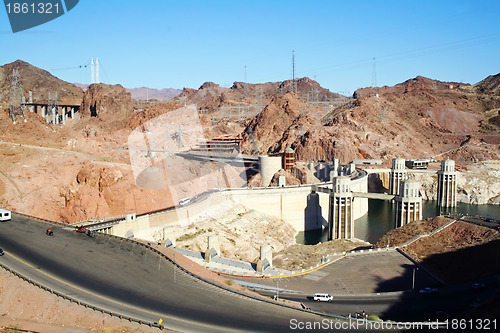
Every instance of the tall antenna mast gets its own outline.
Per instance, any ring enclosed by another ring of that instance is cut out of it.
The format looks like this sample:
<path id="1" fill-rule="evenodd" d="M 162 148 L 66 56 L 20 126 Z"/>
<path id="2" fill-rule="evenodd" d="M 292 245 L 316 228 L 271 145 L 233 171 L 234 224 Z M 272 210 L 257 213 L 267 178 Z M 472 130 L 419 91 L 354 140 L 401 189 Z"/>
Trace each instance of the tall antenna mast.
<path id="1" fill-rule="evenodd" d="M 95 83 L 94 74 L 94 61 L 92 57 L 91 62 L 91 84 Z"/>
<path id="2" fill-rule="evenodd" d="M 376 68 L 376 66 L 375 57 L 373 58 L 372 73 L 372 81 L 371 85 L 372 87 L 376 87 L 377 85 Z"/>
<path id="3" fill-rule="evenodd" d="M 97 57 L 96 59 L 96 83 L 100 83 L 99 78 L 99 62 Z"/>

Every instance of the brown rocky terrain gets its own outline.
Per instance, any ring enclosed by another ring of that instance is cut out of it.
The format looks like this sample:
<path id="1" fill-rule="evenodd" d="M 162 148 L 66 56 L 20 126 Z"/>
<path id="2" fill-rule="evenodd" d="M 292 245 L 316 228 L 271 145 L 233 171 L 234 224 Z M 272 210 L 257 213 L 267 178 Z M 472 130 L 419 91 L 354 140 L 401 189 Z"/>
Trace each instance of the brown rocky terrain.
<path id="1" fill-rule="evenodd" d="M 291 91 L 291 81 L 254 84 L 235 82 L 231 88 L 224 88 L 208 81 L 197 90 L 187 89 L 173 101 L 154 103 L 141 111 L 129 93 L 119 85 L 92 84 L 83 95 L 80 89 L 22 61 L 0 67 L 3 110 L 0 115 L 0 148 L 5 162 L 0 167 L 0 205 L 41 217 L 70 222 L 88 218 L 123 214 L 134 211 L 139 213 L 164 208 L 175 204 L 168 189 L 145 189 L 136 185 L 128 151 L 128 138 L 132 131 L 144 124 L 175 110 L 185 103 L 197 103 L 199 108 L 213 109 L 222 105 L 253 104 L 260 100 L 263 106 L 262 112 L 245 123 L 224 120 L 214 125 L 208 116 L 199 115 L 198 120 L 205 138 L 222 134 L 243 135 L 243 153 L 279 153 L 290 147 L 295 149 L 298 160 L 327 160 L 337 157 L 344 163 L 356 158 L 381 158 L 388 162 L 397 155 L 407 158 L 430 157 L 444 158 L 450 157 L 462 162 L 499 159 L 500 143 L 496 138 L 500 129 L 495 124 L 500 98 L 496 93 L 499 76 L 492 76 L 473 86 L 418 77 L 392 87 L 359 89 L 353 102 L 338 106 L 326 107 L 309 103 L 304 96 L 321 101 L 331 100 L 340 96 L 320 87 L 316 81 L 305 78 L 295 80 L 297 94 Z M 79 97 L 82 105 L 80 119 L 69 120 L 66 126 L 47 125 L 39 115 L 26 112 L 28 121 L 12 125 L 6 112 L 10 85 L 9 78 L 13 68 L 19 68 L 24 91 L 41 84 L 44 92 L 59 91 L 60 99 L 70 101 Z M 288 183 L 295 183 L 296 179 L 288 179 Z M 124 194 L 116 199 L 116 192 Z M 161 156 L 154 161 L 161 161 Z"/>
<path id="2" fill-rule="evenodd" d="M 297 95 L 312 100 L 321 102 L 338 98 L 343 98 L 344 96 L 334 93 L 320 86 L 321 85 L 317 82 L 306 77 L 296 79 L 293 85 L 291 80 L 280 82 L 269 82 L 261 84 L 252 84 L 240 82 L 234 82 L 232 87 L 226 88 L 212 82 L 205 82 L 198 90 L 185 88 L 180 95 L 173 99 L 182 104 L 196 104 L 201 109 L 209 112 L 213 112 L 218 108 L 224 105 L 246 105 L 251 106 L 258 105 L 262 107 L 266 106 L 274 96 L 281 96 L 290 91 L 295 91 Z"/>
<path id="3" fill-rule="evenodd" d="M 387 162 L 397 155 L 407 158 L 450 157 L 462 162 L 499 159 L 499 117 L 498 74 L 474 86 L 441 82 L 419 77 L 395 86 L 358 91 L 354 100 L 340 106 L 325 107 L 311 104 L 308 100 L 326 101 L 338 97 L 307 78 L 295 80 L 297 93 L 291 91 L 291 81 L 253 85 L 237 82 L 230 88 L 223 88 L 214 83 L 206 83 L 198 90 L 186 89 L 174 101 L 154 104 L 141 110 L 124 87 L 94 84 L 83 94 L 81 89 L 59 80 L 48 73 L 20 61 L 0 67 L 0 92 L 2 99 L 0 114 L 0 207 L 56 221 L 74 222 L 94 217 L 98 218 L 135 212 L 140 213 L 166 208 L 176 203 L 169 187 L 151 188 L 137 186 L 128 149 L 128 139 L 131 132 L 148 122 L 178 110 L 179 105 L 194 103 L 210 112 L 223 105 L 253 105 L 261 102 L 264 111 L 244 124 L 222 121 L 213 126 L 209 117 L 198 116 L 203 132 L 208 137 L 224 134 L 243 134 L 243 151 L 257 153 L 278 153 L 289 147 L 294 148 L 299 160 L 329 160 L 336 156 L 344 163 L 356 158 L 382 158 Z M 25 95 L 32 88 L 35 101 L 57 91 L 61 102 L 82 104 L 81 118 L 68 120 L 65 126 L 46 125 L 40 115 L 26 112 L 27 121 L 13 125 L 8 116 L 10 79 L 13 67 L 18 67 Z M 497 237 L 457 224 L 455 228 L 419 244 L 412 248 L 416 257 L 434 268 L 432 253 L 448 254 L 450 249 L 471 248 Z M 286 228 L 277 220 L 266 220 L 270 243 L 286 234 L 284 242 L 274 245 L 279 252 L 276 260 L 286 265 L 298 261 L 317 263 L 323 253 L 346 249 L 354 244 L 322 245 L 311 247 L 293 247 L 288 251 L 279 244 L 293 245 L 294 231 Z M 226 216 L 232 229 L 220 224 L 220 232 L 228 235 L 228 249 L 242 249 L 263 217 L 248 211 L 241 211 L 242 216 Z M 179 170 L 191 169 L 192 175 L 202 172 L 192 165 L 185 165 L 171 157 L 158 156 L 148 160 L 153 170 L 164 161 L 177 165 Z M 202 249 L 210 225 L 191 228 L 188 234 L 199 234 L 199 238 L 187 236 L 186 243 Z M 404 238 L 436 227 L 445 222 L 436 218 L 427 225 L 418 222 L 403 230 L 409 233 Z M 195 196 L 200 190 L 190 184 L 181 184 L 180 192 L 185 196 Z M 38 315 L 25 312 L 16 317 L 30 320 Z M 389 236 L 391 246 L 399 239 L 397 232 Z M 182 182 L 181 175 L 171 175 L 173 183 Z M 250 258 L 256 257 L 256 249 L 250 249 L 246 255 Z M 241 225 L 243 216 L 249 220 L 248 225 Z M 387 239 L 381 239 L 381 246 L 386 246 Z M 435 248 L 436 244 L 445 244 L 444 248 Z M 172 126 L 178 125 L 171 117 Z M 239 175 L 233 170 L 231 177 Z"/>
<path id="4" fill-rule="evenodd" d="M 80 88 L 75 87 L 80 94 L 78 103 L 82 103 L 81 116 L 70 120 L 63 126 L 47 125 L 40 115 L 25 111 L 27 121 L 14 124 L 8 119 L 7 105 L 0 114 L 0 152 L 3 162 L 0 166 L 0 206 L 35 216 L 63 222 L 74 222 L 94 217 L 122 215 L 131 212 L 144 212 L 173 206 L 173 202 L 167 189 L 150 190 L 136 186 L 127 150 L 127 136 L 131 133 L 125 126 L 134 114 L 135 102 L 121 86 L 112 86 L 101 84 L 94 84 L 82 95 Z M 4 72 L 8 72 L 12 66 L 19 65 L 20 76 L 24 86 L 29 87 L 29 83 L 24 84 L 24 80 L 38 80 L 49 91 L 57 91 L 71 85 L 57 79 L 45 72 L 23 62 L 18 62 L 1 67 Z M 95 117 L 90 113 L 91 108 L 95 109 Z M 44 80 L 40 79 L 40 75 L 48 76 Z M 2 84 L 2 91 L 8 89 Z M 117 197 L 116 193 L 124 194 Z"/>
<path id="5" fill-rule="evenodd" d="M 499 136 L 500 128 L 495 125 L 500 103 L 500 97 L 492 90 L 491 94 L 478 92 L 483 83 L 473 86 L 448 82 L 441 82 L 422 77 L 418 77 L 392 87 L 372 88 L 359 89 L 355 94 L 355 102 L 336 107 L 321 115 L 321 109 L 290 93 L 280 98 L 276 98 L 255 118 L 249 121 L 244 136 L 244 146 L 247 152 L 258 147 L 259 153 L 277 153 L 290 146 L 295 150 L 299 160 L 330 160 L 335 157 L 345 163 L 356 158 L 381 158 L 388 162 L 397 155 L 407 158 L 424 158 L 447 156 L 462 161 L 469 161 L 499 158 L 500 146 L 493 138 Z M 489 86 L 497 78 L 488 78 Z"/>
<path id="6" fill-rule="evenodd" d="M 310 245 L 295 244 L 285 249 L 273 254 L 273 266 L 289 270 L 296 270 L 308 268 L 320 263 L 323 256 L 328 254 L 337 253 L 354 250 L 358 248 L 365 248 L 368 244 L 362 241 L 342 239 L 337 239 L 332 241 Z"/>
<path id="7" fill-rule="evenodd" d="M 290 146 L 295 149 L 298 160 L 327 160 L 337 157 L 344 163 L 356 158 L 381 158 L 388 161 L 397 155 L 409 158 L 425 157 L 454 158 L 461 162 L 499 159 L 500 141 L 495 139 L 499 130 L 494 120 L 497 116 L 500 97 L 496 94 L 499 76 L 492 76 L 473 86 L 418 77 L 392 87 L 370 88 L 359 90 L 354 101 L 344 105 L 328 107 L 310 104 L 304 95 L 318 94 L 312 99 L 326 101 L 339 97 L 308 78 L 295 79 L 296 93 L 292 92 L 291 81 L 254 84 L 235 82 L 231 88 L 224 88 L 208 81 L 197 90 L 187 89 L 173 101 L 155 103 L 141 111 L 129 93 L 119 85 L 92 84 L 83 94 L 80 89 L 22 61 L 18 61 L 1 67 L 2 78 L 0 89 L 4 111 L 0 113 L 0 148 L 5 162 L 0 167 L 0 205 L 29 214 L 61 221 L 72 222 L 88 218 L 123 214 L 134 211 L 139 213 L 171 206 L 174 202 L 168 189 L 146 189 L 136 185 L 131 165 L 127 142 L 131 132 L 146 123 L 176 110 L 185 103 L 197 103 L 199 108 L 213 109 L 222 105 L 251 104 L 257 103 L 256 92 L 263 106 L 263 111 L 243 124 L 225 120 L 213 125 L 209 117 L 198 115 L 198 121 L 202 129 L 198 136 L 212 137 L 222 134 L 243 135 L 243 153 L 278 153 Z M 81 118 L 69 120 L 65 126 L 47 125 L 39 115 L 26 112 L 28 121 L 13 125 L 8 118 L 7 108 L 10 76 L 13 68 L 18 68 L 25 92 L 29 88 L 42 84 L 44 91 L 59 91 L 60 100 L 81 99 Z M 167 119 L 171 123 L 180 118 L 176 115 Z M 159 163 L 163 157 L 158 156 L 153 163 Z M 295 183 L 297 179 L 288 179 L 288 183 Z M 117 199 L 115 193 L 123 193 Z"/>
<path id="8" fill-rule="evenodd" d="M 94 117 L 101 118 L 105 116 L 109 116 L 113 117 L 106 120 L 110 122 L 116 121 L 116 117 L 122 117 L 126 119 L 130 118 L 135 107 L 135 102 L 132 98 L 130 93 L 120 85 L 91 84 L 85 92 L 81 104 L 80 113 L 82 117 Z"/>
<path id="9" fill-rule="evenodd" d="M 35 67 L 21 60 L 16 60 L 15 62 L 0 66 L 0 88 L 1 104 L 4 110 L 8 109 L 11 93 L 11 85 L 13 72 L 14 68 L 19 70 L 20 83 L 22 84 L 23 92 L 26 97 L 27 102 L 30 89 L 33 92 L 33 102 L 46 102 L 50 94 L 53 99 L 57 91 L 59 104 L 72 104 L 76 105 L 81 103 L 83 93 L 82 89 L 70 83 L 60 80 L 46 71 Z"/>

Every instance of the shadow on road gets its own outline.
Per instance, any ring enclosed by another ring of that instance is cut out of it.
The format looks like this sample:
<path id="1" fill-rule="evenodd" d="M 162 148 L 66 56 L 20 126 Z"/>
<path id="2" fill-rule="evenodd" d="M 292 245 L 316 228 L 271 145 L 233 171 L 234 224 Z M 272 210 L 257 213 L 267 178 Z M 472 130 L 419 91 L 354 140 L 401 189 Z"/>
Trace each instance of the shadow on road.
<path id="1" fill-rule="evenodd" d="M 400 295 L 400 300 L 379 316 L 385 320 L 410 321 L 421 321 L 441 319 L 446 316 L 453 318 L 473 318 L 483 312 L 471 309 L 480 307 L 484 302 L 489 302 L 489 310 L 493 306 L 497 308 L 500 303 L 498 277 L 500 262 L 500 240 L 495 240 L 484 244 L 470 247 L 450 252 L 431 255 L 422 261 L 419 266 L 410 264 L 405 266 L 404 273 L 393 279 L 382 281 L 378 284 L 377 291 L 382 292 L 402 286 L 399 290 L 408 290 Z M 485 287 L 478 290 L 472 286 L 477 280 L 486 281 Z M 438 289 L 429 293 L 419 293 L 419 290 L 429 287 Z M 437 276 L 440 280 L 445 282 L 446 286 L 426 273 L 426 269 Z"/>

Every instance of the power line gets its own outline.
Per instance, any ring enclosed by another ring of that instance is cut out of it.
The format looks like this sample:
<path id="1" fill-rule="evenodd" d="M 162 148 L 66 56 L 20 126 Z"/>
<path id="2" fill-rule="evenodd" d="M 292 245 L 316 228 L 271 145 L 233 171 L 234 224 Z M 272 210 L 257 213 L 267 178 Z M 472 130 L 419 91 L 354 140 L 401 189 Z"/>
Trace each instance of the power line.
<path id="1" fill-rule="evenodd" d="M 380 65 L 380 61 L 392 61 L 402 59 L 407 59 L 424 55 L 426 56 L 435 53 L 463 48 L 489 42 L 500 38 L 500 33 L 495 33 L 489 35 L 454 41 L 447 43 L 442 43 L 405 51 L 398 52 L 377 57 Z M 337 64 L 333 64 L 329 66 L 325 66 L 308 71 L 309 73 L 326 72 L 338 69 L 342 69 L 359 67 L 361 65 L 366 65 L 368 62 L 373 61 L 373 58 L 369 60 L 365 58 L 355 61 Z"/>
<path id="2" fill-rule="evenodd" d="M 69 70 L 85 68 L 89 66 L 91 64 L 89 63 L 81 65 L 79 65 L 70 67 L 58 68 L 49 69 L 49 71 L 56 71 Z"/>

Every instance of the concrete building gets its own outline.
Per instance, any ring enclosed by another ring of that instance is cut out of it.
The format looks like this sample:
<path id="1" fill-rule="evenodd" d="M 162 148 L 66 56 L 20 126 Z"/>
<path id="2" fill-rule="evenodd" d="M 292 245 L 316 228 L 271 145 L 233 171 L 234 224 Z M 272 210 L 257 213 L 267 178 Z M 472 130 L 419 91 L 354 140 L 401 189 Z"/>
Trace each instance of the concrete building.
<path id="1" fill-rule="evenodd" d="M 287 148 L 284 153 L 283 156 L 283 168 L 287 171 L 291 171 L 293 167 L 295 164 L 295 153 L 293 149 L 291 148 Z"/>
<path id="2" fill-rule="evenodd" d="M 456 199 L 457 187 L 456 181 L 455 162 L 452 160 L 448 159 L 441 162 L 441 168 L 438 172 L 438 180 L 437 203 L 437 207 L 455 207 L 457 198 Z"/>
<path id="3" fill-rule="evenodd" d="M 354 237 L 353 199 L 351 190 L 350 189 L 350 178 L 346 176 L 340 176 L 335 179 L 333 185 L 333 192 L 330 194 L 328 226 L 328 238 L 329 240 L 346 238 L 344 239 L 350 239 Z"/>
<path id="4" fill-rule="evenodd" d="M 398 157 L 392 160 L 392 167 L 389 176 L 389 180 L 390 184 L 389 189 L 389 194 L 394 195 L 398 195 L 402 181 L 406 180 L 407 175 L 405 167 L 405 159 Z"/>
<path id="5" fill-rule="evenodd" d="M 414 160 L 409 160 L 405 162 L 406 166 L 411 169 L 421 169 L 419 170 L 427 169 L 429 164 L 432 161 L 429 159 L 412 159 Z"/>
<path id="6" fill-rule="evenodd" d="M 419 182 L 406 180 L 401 183 L 399 194 L 395 198 L 396 209 L 395 214 L 395 220 L 394 224 L 396 228 L 400 227 L 413 221 L 422 219 L 422 198 L 419 193 L 420 187 Z"/>

